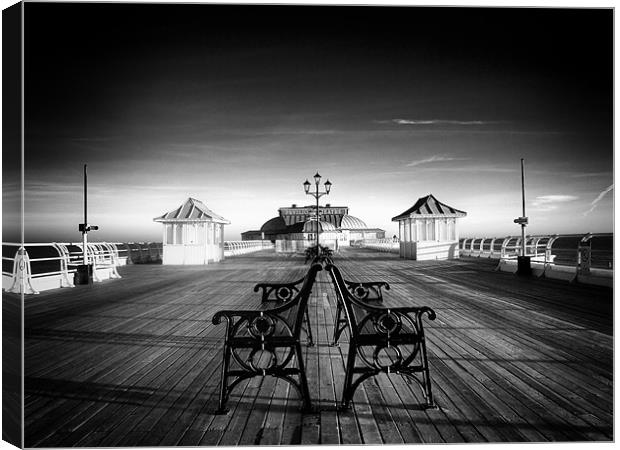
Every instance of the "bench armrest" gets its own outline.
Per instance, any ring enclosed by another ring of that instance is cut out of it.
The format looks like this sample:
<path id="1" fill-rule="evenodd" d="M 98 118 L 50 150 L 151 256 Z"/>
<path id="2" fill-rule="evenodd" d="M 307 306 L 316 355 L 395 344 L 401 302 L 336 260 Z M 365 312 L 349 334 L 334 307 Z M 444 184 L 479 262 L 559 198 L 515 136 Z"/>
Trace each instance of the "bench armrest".
<path id="1" fill-rule="evenodd" d="M 268 310 L 225 310 L 219 311 L 213 316 L 212 320 L 213 324 L 218 325 L 224 320 L 226 324 L 226 341 L 241 339 L 247 343 L 252 342 L 270 345 L 287 338 L 294 338 L 298 334 L 297 314 L 287 316 L 286 314 L 279 314 L 281 308 L 276 308 Z"/>
<path id="2" fill-rule="evenodd" d="M 275 316 L 295 305 L 284 305 L 279 307 L 261 310 L 220 310 L 215 313 L 212 319 L 212 324 L 217 325 L 221 323 L 223 318 L 225 320 L 230 324 L 235 322 L 235 318 L 238 318 L 242 320 L 252 320 L 258 317 Z"/>
<path id="3" fill-rule="evenodd" d="M 261 296 L 261 302 L 272 301 L 284 302 L 289 301 L 298 293 L 300 288 L 303 284 L 305 277 L 302 278 L 293 282 L 284 283 L 278 282 L 273 283 L 271 282 L 265 282 L 256 284 L 253 289 L 255 293 L 262 289 Z"/>
<path id="4" fill-rule="evenodd" d="M 355 306 L 364 310 L 368 313 L 373 315 L 387 313 L 391 313 L 399 315 L 410 315 L 412 314 L 417 317 L 421 317 L 425 313 L 429 320 L 435 320 L 436 314 L 434 310 L 427 306 L 415 307 L 417 306 L 387 307 L 379 305 L 372 305 L 358 300 L 354 298 L 350 298 L 351 301 Z"/>
<path id="5" fill-rule="evenodd" d="M 382 281 L 358 282 L 347 280 L 343 280 L 348 291 L 357 299 L 363 301 L 370 301 L 383 302 L 383 295 L 382 288 L 389 290 L 390 288 L 389 283 Z"/>

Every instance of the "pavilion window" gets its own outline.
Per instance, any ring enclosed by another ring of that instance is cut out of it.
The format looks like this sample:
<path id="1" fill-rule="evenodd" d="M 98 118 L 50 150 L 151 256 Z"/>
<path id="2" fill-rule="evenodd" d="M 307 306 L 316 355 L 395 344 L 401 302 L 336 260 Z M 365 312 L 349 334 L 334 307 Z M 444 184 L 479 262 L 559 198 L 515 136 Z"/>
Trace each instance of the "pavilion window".
<path id="1" fill-rule="evenodd" d="M 205 241 L 205 224 L 203 223 L 197 223 L 196 226 L 196 238 L 195 243 L 200 245 L 204 245 Z"/>
<path id="2" fill-rule="evenodd" d="M 196 238 L 196 225 L 194 224 L 188 224 L 187 227 L 186 243 L 191 244 L 195 244 L 197 239 Z"/>
<path id="3" fill-rule="evenodd" d="M 183 244 L 183 224 L 176 224 L 175 227 L 175 239 L 174 244 L 179 244 L 177 245 Z"/>
<path id="4" fill-rule="evenodd" d="M 221 240 L 220 237 L 221 232 L 219 224 L 214 224 L 214 244 L 219 244 Z"/>
<path id="5" fill-rule="evenodd" d="M 165 231 L 166 229 L 165 238 L 165 244 L 173 244 L 174 242 L 174 234 L 173 225 L 169 224 L 165 224 Z"/>
<path id="6" fill-rule="evenodd" d="M 430 220 L 427 220 L 426 223 L 426 240 L 434 240 L 434 221 Z"/>
<path id="7" fill-rule="evenodd" d="M 439 240 L 443 241 L 447 240 L 447 220 L 439 220 L 438 222 L 439 236 Z"/>

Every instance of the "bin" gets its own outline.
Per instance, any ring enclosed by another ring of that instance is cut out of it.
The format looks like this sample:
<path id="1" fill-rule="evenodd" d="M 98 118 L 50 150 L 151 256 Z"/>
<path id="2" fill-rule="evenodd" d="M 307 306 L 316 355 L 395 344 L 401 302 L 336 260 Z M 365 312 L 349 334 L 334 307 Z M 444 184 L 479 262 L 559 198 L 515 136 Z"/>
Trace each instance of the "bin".
<path id="1" fill-rule="evenodd" d="M 85 264 L 87 265 L 82 264 L 77 266 L 77 270 L 74 275 L 74 285 L 83 285 L 92 284 L 93 280 L 93 264 Z"/>
<path id="2" fill-rule="evenodd" d="M 518 256 L 517 261 L 518 262 L 517 269 L 517 274 L 521 276 L 528 276 L 532 275 L 531 263 L 530 256 Z"/>

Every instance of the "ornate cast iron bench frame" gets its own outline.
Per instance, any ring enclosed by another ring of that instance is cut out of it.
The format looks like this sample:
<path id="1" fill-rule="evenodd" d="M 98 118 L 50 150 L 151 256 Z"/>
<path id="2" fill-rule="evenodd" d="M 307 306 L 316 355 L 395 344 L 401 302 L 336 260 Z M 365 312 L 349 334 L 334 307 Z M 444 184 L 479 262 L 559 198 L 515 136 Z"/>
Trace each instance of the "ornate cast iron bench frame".
<path id="1" fill-rule="evenodd" d="M 306 277 L 303 277 L 293 282 L 285 283 L 275 283 L 267 282 L 259 283 L 254 286 L 254 292 L 261 290 L 261 302 L 276 302 L 279 304 L 283 304 L 292 300 L 299 293 L 304 281 Z M 312 332 L 307 307 L 304 313 L 304 320 L 305 330 L 308 340 L 306 345 L 310 347 L 314 345 Z"/>
<path id="2" fill-rule="evenodd" d="M 281 378 L 289 382 L 298 390 L 303 402 L 303 410 L 310 410 L 311 404 L 300 341 L 301 328 L 309 297 L 318 271 L 322 270 L 321 265 L 312 265 L 304 279 L 303 283 L 296 295 L 288 301 L 274 308 L 262 310 L 223 310 L 216 313 L 212 320 L 215 325 L 220 324 L 223 319 L 227 323 L 223 350 L 218 413 L 225 413 L 229 395 L 233 388 L 243 381 L 253 377 L 270 375 Z M 264 364 L 265 354 L 268 363 Z M 298 381 L 291 377 L 298 376 Z M 296 368 L 292 363 L 296 360 Z"/>
<path id="3" fill-rule="evenodd" d="M 369 304 L 380 305 L 383 301 L 383 297 L 382 288 L 390 289 L 389 283 L 383 281 L 375 282 L 356 282 L 343 279 L 344 284 L 348 292 L 358 300 Z M 342 301 L 336 301 L 336 312 L 334 322 L 334 326 L 332 346 L 338 345 L 339 338 L 348 326 L 348 321 L 344 312 Z M 333 264 L 330 260 L 329 264 Z"/>
<path id="4" fill-rule="evenodd" d="M 436 317 L 435 313 L 430 307 L 401 307 L 391 308 L 365 303 L 350 292 L 338 268 L 329 263 L 325 269 L 330 273 L 336 294 L 336 301 L 342 305 L 350 333 L 350 337 L 341 407 L 348 408 L 358 386 L 365 380 L 380 373 L 398 373 L 415 381 L 422 389 L 428 407 L 434 407 L 426 348 L 424 331 L 422 318 L 426 314 L 431 321 Z"/>

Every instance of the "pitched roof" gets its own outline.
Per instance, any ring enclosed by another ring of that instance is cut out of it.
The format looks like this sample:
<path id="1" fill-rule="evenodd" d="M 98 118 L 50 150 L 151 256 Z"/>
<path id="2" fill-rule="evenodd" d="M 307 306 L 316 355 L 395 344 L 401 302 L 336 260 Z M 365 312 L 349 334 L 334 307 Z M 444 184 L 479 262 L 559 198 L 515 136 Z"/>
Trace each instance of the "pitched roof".
<path id="1" fill-rule="evenodd" d="M 155 222 L 168 222 L 191 221 L 209 221 L 226 224 L 231 222 L 207 208 L 201 201 L 190 197 L 178 208 L 153 219 Z"/>
<path id="2" fill-rule="evenodd" d="M 447 205 L 439 201 L 431 194 L 427 195 L 427 196 L 419 198 L 413 206 L 399 215 L 392 218 L 392 221 L 398 221 L 398 220 L 412 217 L 435 217 L 439 216 L 450 217 L 465 217 L 467 213 Z"/>

